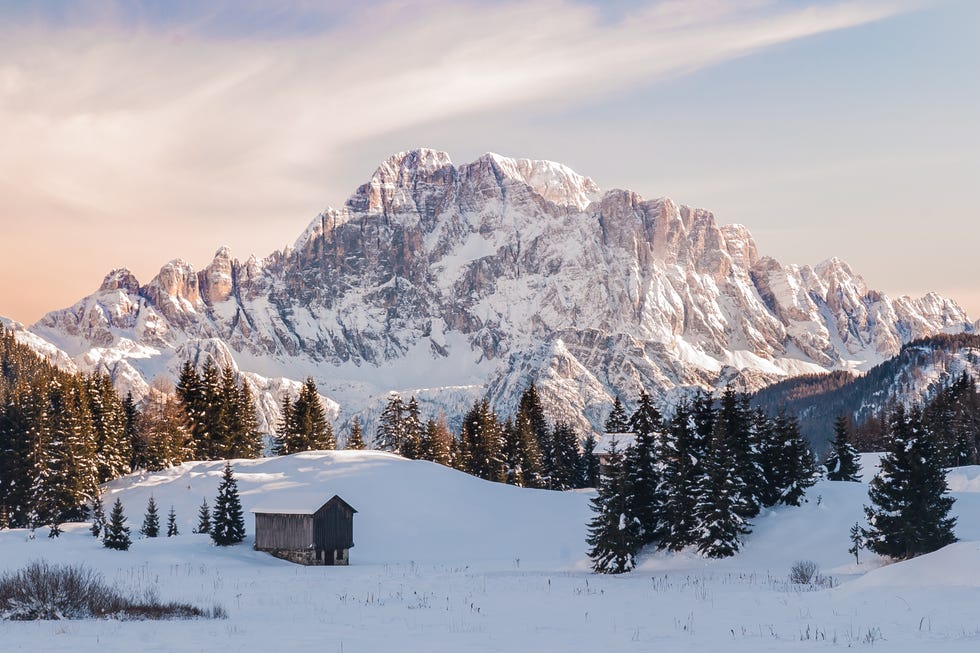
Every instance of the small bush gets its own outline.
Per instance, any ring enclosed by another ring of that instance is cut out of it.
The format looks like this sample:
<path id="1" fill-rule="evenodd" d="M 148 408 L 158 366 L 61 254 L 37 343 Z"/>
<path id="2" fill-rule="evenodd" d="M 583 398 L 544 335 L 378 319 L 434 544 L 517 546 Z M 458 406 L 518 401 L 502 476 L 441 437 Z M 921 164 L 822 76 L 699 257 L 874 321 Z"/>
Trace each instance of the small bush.
<path id="1" fill-rule="evenodd" d="M 791 568 L 789 576 L 790 583 L 810 585 L 818 573 L 819 568 L 817 564 L 811 560 L 802 560 L 794 563 Z"/>
<path id="2" fill-rule="evenodd" d="M 85 567 L 65 565 L 61 566 L 36 561 L 19 571 L 5 573 L 0 579 L 0 618 L 10 620 L 49 620 L 93 618 L 152 619 L 222 618 L 226 615 L 220 606 L 205 610 L 186 604 L 162 603 L 154 596 L 148 596 L 142 600 L 125 597 L 114 588 L 106 585 L 99 574 Z"/>

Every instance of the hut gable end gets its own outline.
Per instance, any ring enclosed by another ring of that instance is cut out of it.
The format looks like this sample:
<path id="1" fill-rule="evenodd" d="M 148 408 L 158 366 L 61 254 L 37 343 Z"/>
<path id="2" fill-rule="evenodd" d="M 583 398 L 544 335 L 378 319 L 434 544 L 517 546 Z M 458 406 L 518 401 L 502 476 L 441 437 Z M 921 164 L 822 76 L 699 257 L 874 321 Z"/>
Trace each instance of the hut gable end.
<path id="1" fill-rule="evenodd" d="M 353 515 L 358 511 L 336 494 L 314 511 L 303 508 L 289 507 L 278 507 L 274 509 L 255 508 L 255 548 L 285 559 L 304 564 L 347 564 L 349 549 L 353 547 Z"/>

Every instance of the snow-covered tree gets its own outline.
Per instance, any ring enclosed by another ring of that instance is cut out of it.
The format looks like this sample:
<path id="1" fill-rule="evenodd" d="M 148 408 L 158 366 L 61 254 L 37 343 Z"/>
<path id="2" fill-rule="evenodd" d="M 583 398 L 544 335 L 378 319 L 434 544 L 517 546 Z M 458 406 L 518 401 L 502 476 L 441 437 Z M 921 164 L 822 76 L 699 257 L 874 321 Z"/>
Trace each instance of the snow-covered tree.
<path id="1" fill-rule="evenodd" d="M 694 540 L 698 551 L 707 557 L 720 558 L 733 555 L 741 548 L 741 536 L 748 532 L 747 523 L 738 510 L 742 498 L 740 482 L 736 480 L 725 421 L 719 420 L 715 424 L 715 435 L 705 462 L 699 484 L 698 499 L 694 513 L 697 529 Z"/>
<path id="2" fill-rule="evenodd" d="M 379 419 L 375 439 L 375 445 L 378 450 L 400 453 L 404 439 L 403 419 L 406 408 L 400 396 L 396 393 L 391 393 Z"/>
<path id="3" fill-rule="evenodd" d="M 620 400 L 619 396 L 615 396 L 613 408 L 604 425 L 605 432 L 610 433 L 624 433 L 629 432 L 630 428 L 629 423 L 629 417 Z"/>
<path id="4" fill-rule="evenodd" d="M 211 538 L 217 546 L 226 546 L 241 542 L 245 536 L 245 529 L 244 516 L 238 492 L 236 480 L 230 463 L 226 462 L 215 502 L 210 532 Z"/>
<path id="5" fill-rule="evenodd" d="M 863 531 L 866 547 L 877 554 L 897 559 L 904 559 L 931 552 L 957 540 L 953 532 L 956 518 L 948 516 L 955 500 L 948 495 L 945 470 L 941 465 L 935 444 L 924 430 L 920 410 L 907 411 L 900 404 L 892 414 L 889 423 L 891 435 L 887 453 L 882 457 L 879 472 L 870 483 L 869 496 L 872 505 L 864 507 L 869 527 Z"/>
<path id="6" fill-rule="evenodd" d="M 212 521 L 211 512 L 206 499 L 204 499 L 198 511 L 198 523 L 194 531 L 195 533 L 208 534 L 211 532 Z"/>
<path id="7" fill-rule="evenodd" d="M 345 449 L 352 450 L 361 450 L 365 449 L 365 444 L 363 438 L 362 428 L 359 420 L 355 415 L 351 421 L 350 432 L 345 443 Z"/>
<path id="8" fill-rule="evenodd" d="M 110 513 L 109 520 L 105 528 L 105 534 L 103 540 L 103 546 L 107 548 L 118 550 L 126 550 L 131 546 L 130 530 L 125 524 L 126 520 L 121 499 L 117 498 Z"/>
<path id="9" fill-rule="evenodd" d="M 827 479 L 833 481 L 848 481 L 855 482 L 860 481 L 860 474 L 861 468 L 858 454 L 851 443 L 850 424 L 846 416 L 842 414 L 837 417 L 834 426 L 834 438 L 825 465 L 827 473 Z"/>
<path id="10" fill-rule="evenodd" d="M 158 537 L 160 527 L 158 509 L 154 497 L 151 495 L 148 501 L 147 507 L 141 531 L 143 536 L 149 538 L 154 538 Z"/>
<path id="11" fill-rule="evenodd" d="M 625 451 L 628 517 L 636 519 L 640 525 L 642 541 L 646 544 L 658 541 L 663 538 L 666 525 L 663 510 L 664 498 L 663 494 L 660 458 L 660 448 L 663 436 L 663 426 L 662 417 L 653 404 L 651 397 L 645 392 L 641 392 L 637 409 L 630 419 L 630 429 L 635 435 L 634 444 Z"/>
<path id="12" fill-rule="evenodd" d="M 167 527 L 167 537 L 173 537 L 179 535 L 178 525 L 177 525 L 175 509 L 172 505 L 168 514 Z"/>
<path id="13" fill-rule="evenodd" d="M 618 443 L 613 439 L 607 453 L 607 464 L 601 471 L 596 495 L 591 501 L 591 508 L 595 515 L 588 525 L 587 543 L 590 547 L 589 554 L 593 569 L 597 573 L 617 574 L 631 571 L 636 563 L 636 555 L 642 545 L 641 527 L 638 521 L 630 516 L 623 454 L 618 448 Z"/>
<path id="14" fill-rule="evenodd" d="M 106 525 L 104 509 L 101 493 L 98 493 L 93 501 L 92 514 L 92 526 L 90 527 L 90 531 L 94 537 L 100 537 Z"/>

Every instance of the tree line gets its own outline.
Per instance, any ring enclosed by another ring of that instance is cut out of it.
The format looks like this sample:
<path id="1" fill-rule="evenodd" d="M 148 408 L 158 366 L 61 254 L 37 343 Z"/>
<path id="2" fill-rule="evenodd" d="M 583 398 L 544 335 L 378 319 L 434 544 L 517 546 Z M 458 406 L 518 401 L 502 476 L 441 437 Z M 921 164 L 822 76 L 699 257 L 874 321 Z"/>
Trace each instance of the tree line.
<path id="1" fill-rule="evenodd" d="M 524 487 L 560 490 L 594 486 L 599 467 L 593 454 L 596 442 L 590 433 L 581 446 L 579 434 L 570 423 L 560 420 L 552 425 L 547 418 L 536 385 L 532 382 L 522 394 L 515 414 L 502 420 L 485 398 L 475 402 L 464 416 L 458 438 L 450 431 L 443 416 L 423 422 L 416 399 L 412 397 L 407 403 L 396 392 L 390 396 L 379 419 L 375 440 L 377 448 L 415 459 L 431 460 L 488 480 Z"/>
<path id="2" fill-rule="evenodd" d="M 691 546 L 706 557 L 728 557 L 739 551 L 743 537 L 750 532 L 750 521 L 763 508 L 778 504 L 799 505 L 817 476 L 815 459 L 799 429 L 798 419 L 782 410 L 772 417 L 760 409 L 750 409 L 747 397 L 727 388 L 717 402 L 702 391 L 678 404 L 668 419 L 659 412 L 648 394 L 641 393 L 636 411 L 628 418 L 618 397 L 605 427 L 611 438 L 592 507 L 596 514 L 589 524 L 589 553 L 595 572 L 620 573 L 633 569 L 638 552 L 647 545 L 674 551 Z M 619 438 L 631 440 L 624 450 L 619 448 Z"/>
<path id="3" fill-rule="evenodd" d="M 199 375 L 191 363 L 184 363 L 177 388 L 162 380 L 155 380 L 139 406 L 130 395 L 120 397 L 106 373 L 81 374 L 62 371 L 16 340 L 13 333 L 0 326 L 0 527 L 35 527 L 85 519 L 98 494 L 98 485 L 137 469 L 158 470 L 192 459 L 255 458 L 264 452 L 250 389 L 230 368 L 221 368 L 208 361 Z"/>

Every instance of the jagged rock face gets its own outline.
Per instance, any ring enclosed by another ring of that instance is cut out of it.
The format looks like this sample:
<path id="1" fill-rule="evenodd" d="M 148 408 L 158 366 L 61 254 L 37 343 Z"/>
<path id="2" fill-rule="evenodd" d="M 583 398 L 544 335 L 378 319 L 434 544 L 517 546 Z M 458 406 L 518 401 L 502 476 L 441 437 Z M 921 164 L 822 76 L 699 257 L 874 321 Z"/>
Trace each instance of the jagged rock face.
<path id="1" fill-rule="evenodd" d="M 942 331 L 972 331 L 974 327 L 955 303 L 934 295 L 893 300 L 872 289 L 842 261 L 832 259 L 815 267 L 786 265 L 760 255 L 748 230 L 739 225 L 719 225 L 710 212 L 617 189 L 602 193 L 592 181 L 558 164 L 486 155 L 472 163 L 454 167 L 446 153 L 419 150 L 390 157 L 341 209 L 319 214 L 290 250 L 240 263 L 223 247 L 201 273 L 177 259 L 143 287 L 125 270 L 113 271 L 96 293 L 68 309 L 49 314 L 31 329 L 75 356 L 124 361 L 135 370 L 174 369 L 157 358 L 175 359 L 195 343 L 220 342 L 243 369 L 299 379 L 311 374 L 338 401 L 344 418 L 375 405 L 388 390 L 419 391 L 435 407 L 438 388 L 452 388 L 454 411 L 464 396 L 489 395 L 507 412 L 528 380 L 539 380 L 545 400 L 582 425 L 600 423 L 613 393 L 632 399 L 642 387 L 666 401 L 688 387 L 712 388 L 731 381 L 751 390 L 784 375 L 838 368 L 864 369 L 892 355 L 909 339 Z"/>

